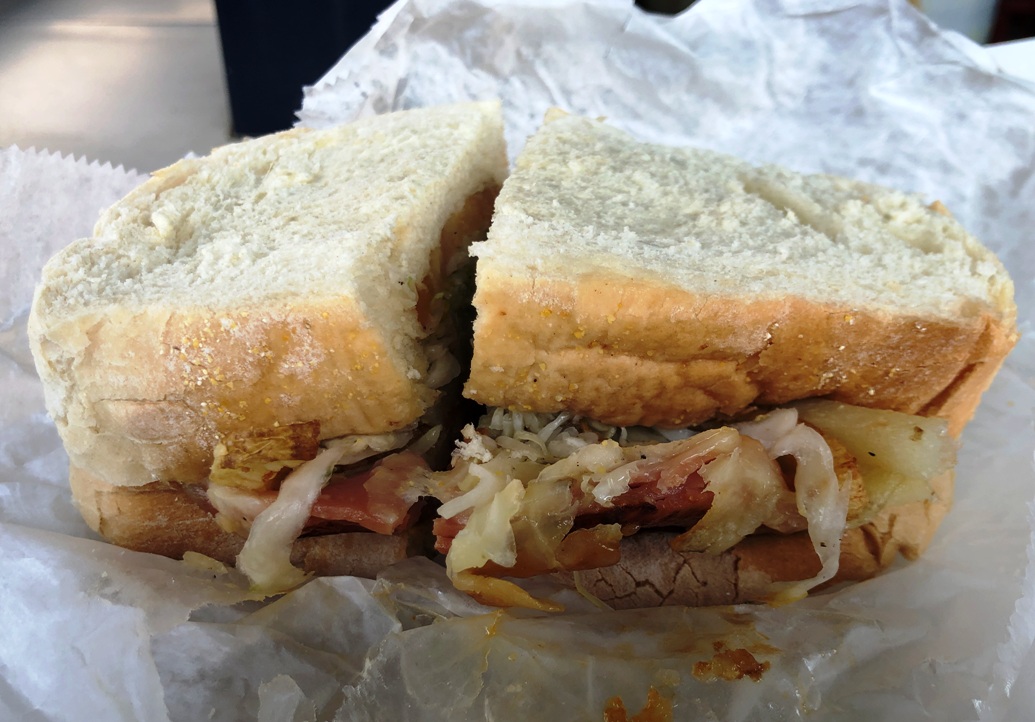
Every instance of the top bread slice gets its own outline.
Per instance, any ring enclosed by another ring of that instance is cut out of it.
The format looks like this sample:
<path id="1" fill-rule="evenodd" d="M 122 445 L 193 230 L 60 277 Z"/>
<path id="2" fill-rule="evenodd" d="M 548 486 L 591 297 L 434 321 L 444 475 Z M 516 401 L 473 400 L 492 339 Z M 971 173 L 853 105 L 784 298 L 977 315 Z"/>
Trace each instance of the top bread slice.
<path id="1" fill-rule="evenodd" d="M 499 103 L 471 103 L 386 114 L 328 130 L 297 129 L 218 148 L 207 157 L 183 160 L 161 171 L 102 214 L 91 237 L 73 243 L 46 264 L 29 319 L 30 340 L 48 404 L 73 464 L 111 485 L 141 485 L 157 481 L 196 483 L 207 479 L 214 446 L 228 434 L 317 419 L 322 439 L 355 433 L 381 433 L 414 424 L 435 400 L 437 392 L 426 383 L 430 363 L 422 343 L 438 331 L 417 311 L 420 293 L 438 288 L 451 256 L 484 232 L 507 167 Z"/>
<path id="2" fill-rule="evenodd" d="M 613 424 L 692 425 L 806 397 L 823 396 L 854 404 L 945 417 L 958 434 L 1017 337 L 1012 283 L 999 260 L 961 227 L 938 202 L 927 206 L 920 198 L 852 180 L 751 165 L 712 151 L 644 144 L 601 122 L 552 112 L 541 130 L 529 140 L 500 195 L 488 239 L 471 247 L 478 259 L 474 359 L 465 394 L 483 404 L 544 412 L 567 410 Z"/>

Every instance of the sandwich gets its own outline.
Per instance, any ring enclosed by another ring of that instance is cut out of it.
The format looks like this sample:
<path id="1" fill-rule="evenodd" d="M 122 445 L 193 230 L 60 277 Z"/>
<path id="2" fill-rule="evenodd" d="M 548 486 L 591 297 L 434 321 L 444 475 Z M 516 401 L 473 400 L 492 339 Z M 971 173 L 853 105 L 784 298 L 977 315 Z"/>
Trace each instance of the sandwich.
<path id="1" fill-rule="evenodd" d="M 242 568 L 257 589 L 276 592 L 297 585 L 310 573 L 373 576 L 382 567 L 426 548 L 421 491 L 450 435 L 449 384 L 462 380 L 456 344 L 468 245 L 484 236 L 507 165 L 499 103 L 472 103 L 392 113 L 325 130 L 298 129 L 232 144 L 161 170 L 101 215 L 92 237 L 74 242 L 45 265 L 28 320 L 31 346 L 48 405 L 69 457 L 72 494 L 85 519 L 100 535 L 121 546 L 175 557 L 198 553 Z"/>
<path id="2" fill-rule="evenodd" d="M 490 604 L 554 609 L 514 580 L 548 575 L 615 607 L 793 601 L 815 589 L 872 576 L 901 556 L 920 555 L 951 504 L 957 438 L 1017 337 L 1013 286 L 997 257 L 964 230 L 942 204 L 862 182 L 753 165 L 713 151 L 645 144 L 604 123 L 551 111 L 543 127 L 528 141 L 497 200 L 489 237 L 471 247 L 477 260 L 473 357 L 464 395 L 487 408 L 480 421 L 465 426 L 450 471 L 436 476 L 436 543 L 455 586 Z"/>

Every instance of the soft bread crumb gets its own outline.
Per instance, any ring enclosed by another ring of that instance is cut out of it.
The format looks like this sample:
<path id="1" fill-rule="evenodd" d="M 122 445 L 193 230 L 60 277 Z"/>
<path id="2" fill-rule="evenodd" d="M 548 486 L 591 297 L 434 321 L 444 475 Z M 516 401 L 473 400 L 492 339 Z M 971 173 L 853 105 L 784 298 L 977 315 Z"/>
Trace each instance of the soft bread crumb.
<path id="1" fill-rule="evenodd" d="M 417 299 L 413 280 L 426 277 L 432 249 L 439 245 L 438 230 L 472 191 L 454 179 L 462 172 L 472 177 L 494 177 L 497 158 L 487 150 L 492 144 L 491 104 L 482 104 L 483 123 L 471 123 L 473 105 L 460 105 L 382 116 L 324 131 L 296 130 L 217 148 L 206 158 L 184 160 L 164 170 L 100 216 L 93 238 L 74 243 L 48 271 L 47 288 L 40 300 L 40 313 L 67 316 L 112 304 L 128 307 L 158 304 L 178 308 L 203 307 L 216 312 L 301 300 L 310 303 L 341 297 L 357 300 L 386 338 L 401 339 L 396 350 L 411 355 L 414 350 L 404 341 L 420 335 L 412 311 Z M 298 348 L 297 364 L 304 365 L 313 349 Z"/>
<path id="2" fill-rule="evenodd" d="M 554 116 L 528 143 L 502 193 L 488 240 L 472 248 L 486 274 L 525 273 L 548 279 L 565 279 L 599 270 L 637 276 L 695 293 L 776 298 L 790 295 L 815 302 L 854 306 L 872 311 L 914 309 L 917 314 L 950 319 L 974 315 L 983 307 L 996 307 L 1007 321 L 1013 318 L 1012 286 L 999 261 L 938 204 L 928 207 L 918 197 L 851 180 L 819 175 L 809 176 L 774 167 L 756 168 L 729 156 L 705 150 L 645 144 L 599 122 L 573 116 Z"/>

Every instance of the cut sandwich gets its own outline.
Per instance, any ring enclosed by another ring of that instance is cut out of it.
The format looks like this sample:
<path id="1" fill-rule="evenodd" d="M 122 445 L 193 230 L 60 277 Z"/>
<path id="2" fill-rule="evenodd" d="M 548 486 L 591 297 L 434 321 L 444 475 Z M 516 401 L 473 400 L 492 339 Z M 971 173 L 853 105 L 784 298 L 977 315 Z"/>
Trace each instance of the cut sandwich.
<path id="1" fill-rule="evenodd" d="M 478 260 L 474 354 L 465 394 L 490 409 L 480 423 L 466 428 L 451 473 L 439 478 L 437 545 L 457 586 L 492 604 L 540 605 L 504 578 L 552 573 L 618 607 L 792 600 L 823 584 L 872 576 L 901 553 L 911 558 L 922 552 L 950 503 L 956 439 L 1016 338 L 1013 287 L 1000 262 L 938 204 L 861 182 L 750 165 L 719 153 L 642 144 L 603 123 L 553 112 L 522 152 L 498 199 L 489 238 L 471 249 Z"/>
<path id="2" fill-rule="evenodd" d="M 381 567 L 427 546 L 412 530 L 420 517 L 420 493 L 443 435 L 443 388 L 461 373 L 455 352 L 454 305 L 461 303 L 467 244 L 484 236 L 507 167 L 499 104 L 472 103 L 387 114 L 329 130 L 298 129 L 219 148 L 206 157 L 184 160 L 160 172 L 100 216 L 93 237 L 73 243 L 48 263 L 35 295 L 29 326 L 32 348 L 50 411 L 70 457 L 72 493 L 93 529 L 117 544 L 176 557 L 195 551 L 240 566 L 264 591 L 291 587 L 309 572 L 372 575 Z"/>

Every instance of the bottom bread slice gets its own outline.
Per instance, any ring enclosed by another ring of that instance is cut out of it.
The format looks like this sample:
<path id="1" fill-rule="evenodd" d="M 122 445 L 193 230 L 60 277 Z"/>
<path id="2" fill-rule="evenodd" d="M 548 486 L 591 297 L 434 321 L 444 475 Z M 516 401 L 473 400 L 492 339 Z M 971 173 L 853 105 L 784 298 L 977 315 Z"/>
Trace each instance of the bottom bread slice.
<path id="1" fill-rule="evenodd" d="M 616 609 L 645 608 L 666 605 L 706 606 L 764 601 L 771 593 L 772 583 L 803 580 L 813 577 L 821 567 L 807 533 L 752 535 L 721 555 L 675 552 L 668 543 L 678 532 L 647 530 L 622 541 L 620 563 L 608 567 L 554 575 L 563 583 L 592 595 Z M 842 583 L 870 579 L 891 564 L 899 554 L 910 560 L 918 558 L 927 547 L 952 504 L 954 478 L 951 470 L 932 481 L 934 495 L 928 500 L 886 509 L 865 525 L 847 530 L 842 539 L 840 563 L 837 575 L 818 590 Z"/>
<path id="2" fill-rule="evenodd" d="M 70 470 L 70 481 L 74 500 L 88 525 L 105 539 L 121 547 L 181 559 L 187 551 L 197 552 L 232 566 L 245 543 L 243 538 L 220 527 L 214 515 L 197 502 L 182 487 L 172 484 L 154 483 L 136 487 L 113 486 L 84 470 L 73 466 Z M 385 567 L 409 557 L 430 554 L 432 536 L 426 529 L 415 528 L 391 536 L 368 532 L 352 532 L 301 537 L 294 542 L 291 558 L 293 564 L 306 572 L 323 576 L 348 575 L 373 578 Z"/>

